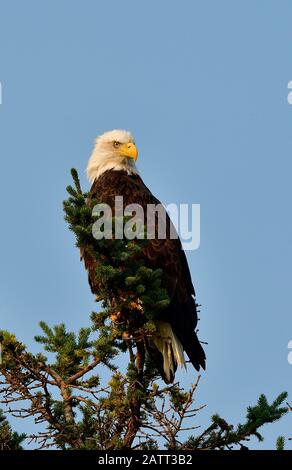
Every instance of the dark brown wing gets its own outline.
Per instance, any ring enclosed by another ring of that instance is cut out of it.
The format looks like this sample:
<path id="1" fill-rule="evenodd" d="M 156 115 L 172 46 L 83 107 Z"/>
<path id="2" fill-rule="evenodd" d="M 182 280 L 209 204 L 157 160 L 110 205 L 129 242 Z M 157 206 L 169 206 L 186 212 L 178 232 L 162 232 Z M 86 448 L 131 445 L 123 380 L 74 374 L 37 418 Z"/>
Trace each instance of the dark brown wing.
<path id="1" fill-rule="evenodd" d="M 195 332 L 197 321 L 197 311 L 194 297 L 195 293 L 186 257 L 179 238 L 171 239 L 169 235 L 171 221 L 166 213 L 166 239 L 151 239 L 143 252 L 153 268 L 162 268 L 163 272 L 162 283 L 167 290 L 170 298 L 170 304 L 161 314 L 161 319 L 170 322 L 174 331 L 180 340 L 188 356 L 195 368 L 199 370 L 200 366 L 205 367 L 205 354 Z M 92 186 L 89 198 L 89 205 L 93 198 L 114 208 L 115 196 L 123 196 L 123 208 L 130 204 L 135 203 L 143 207 L 145 215 L 147 211 L 147 204 L 161 204 L 152 194 L 138 175 L 129 175 L 125 172 L 109 170 L 99 177 Z M 95 265 L 91 257 L 83 253 L 86 267 L 89 273 L 89 280 L 93 292 L 98 293 L 94 273 Z"/>

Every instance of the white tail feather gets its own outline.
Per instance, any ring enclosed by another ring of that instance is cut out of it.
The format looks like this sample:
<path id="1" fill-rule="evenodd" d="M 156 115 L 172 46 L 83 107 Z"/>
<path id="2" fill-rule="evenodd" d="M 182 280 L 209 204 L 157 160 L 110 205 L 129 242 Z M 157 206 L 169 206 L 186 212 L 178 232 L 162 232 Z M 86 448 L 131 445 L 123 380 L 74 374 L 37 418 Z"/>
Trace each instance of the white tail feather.
<path id="1" fill-rule="evenodd" d="M 186 365 L 184 357 L 183 348 L 181 343 L 175 334 L 170 324 L 170 323 L 162 321 L 155 321 L 156 332 L 152 339 L 155 345 L 161 353 L 163 357 L 163 364 L 164 372 L 169 382 L 172 376 L 174 376 L 177 364 L 186 368 Z"/>

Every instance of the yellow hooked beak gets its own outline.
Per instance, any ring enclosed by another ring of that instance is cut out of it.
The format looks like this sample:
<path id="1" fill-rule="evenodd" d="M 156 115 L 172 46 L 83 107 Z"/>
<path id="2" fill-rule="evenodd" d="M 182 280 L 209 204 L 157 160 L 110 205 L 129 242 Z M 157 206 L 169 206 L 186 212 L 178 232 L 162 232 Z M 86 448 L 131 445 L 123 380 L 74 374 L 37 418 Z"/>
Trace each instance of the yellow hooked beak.
<path id="1" fill-rule="evenodd" d="M 138 152 L 137 148 L 135 144 L 130 142 L 130 143 L 120 145 L 118 150 L 120 155 L 123 156 L 127 157 L 132 158 L 136 161 L 138 157 Z"/>

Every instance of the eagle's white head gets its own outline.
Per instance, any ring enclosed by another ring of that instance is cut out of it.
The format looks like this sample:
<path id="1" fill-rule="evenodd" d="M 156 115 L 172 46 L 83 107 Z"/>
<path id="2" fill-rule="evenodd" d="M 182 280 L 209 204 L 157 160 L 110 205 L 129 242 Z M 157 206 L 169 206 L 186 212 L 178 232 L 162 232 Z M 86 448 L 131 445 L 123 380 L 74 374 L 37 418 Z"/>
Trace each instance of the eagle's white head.
<path id="1" fill-rule="evenodd" d="M 91 183 L 92 183 L 103 173 L 107 170 L 126 170 L 129 174 L 134 173 L 138 173 L 135 162 L 137 160 L 138 152 L 133 137 L 130 132 L 123 130 L 112 130 L 105 133 L 96 138 L 95 146 L 87 166 L 87 176 Z"/>

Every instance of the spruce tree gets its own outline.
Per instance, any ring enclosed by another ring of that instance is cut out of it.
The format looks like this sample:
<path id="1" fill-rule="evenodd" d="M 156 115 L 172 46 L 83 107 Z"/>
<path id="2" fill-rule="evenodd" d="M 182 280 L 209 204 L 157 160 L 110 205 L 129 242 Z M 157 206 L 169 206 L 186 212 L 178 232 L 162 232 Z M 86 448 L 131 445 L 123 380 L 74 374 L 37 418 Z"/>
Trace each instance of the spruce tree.
<path id="1" fill-rule="evenodd" d="M 23 449 L 21 445 L 26 437 L 25 433 L 20 434 L 16 432 L 13 432 L 11 427 L 4 415 L 2 410 L 0 410 L 0 450 L 21 450 Z"/>
<path id="2" fill-rule="evenodd" d="M 92 201 L 88 206 L 88 195 L 82 192 L 77 171 L 72 169 L 74 185 L 67 188 L 68 198 L 64 203 L 65 218 L 76 239 L 76 245 L 82 252 L 86 251 L 95 261 L 95 275 L 100 290 L 96 299 L 100 304 L 100 308 L 90 314 L 90 325 L 79 330 L 78 334 L 70 331 L 62 324 L 51 327 L 44 321 L 39 322 L 42 333 L 35 338 L 45 352 L 33 355 L 11 332 L 1 331 L 2 359 L 0 365 L 0 402 L 5 409 L 16 417 L 24 419 L 33 416 L 37 430 L 29 437 L 12 432 L 6 420 L 0 414 L 0 446 L 2 437 L 10 448 L 19 448 L 24 438 L 42 448 L 104 450 L 165 448 L 173 450 L 217 449 L 246 448 L 251 436 L 263 440 L 260 429 L 264 424 L 274 422 L 282 417 L 288 410 L 283 404 L 288 394 L 282 392 L 270 405 L 264 395 L 260 396 L 256 405 L 248 408 L 244 423 L 234 427 L 218 415 L 213 416 L 209 427 L 203 431 L 198 429 L 197 415 L 203 407 L 195 405 L 195 393 L 200 381 L 200 375 L 189 390 L 183 390 L 179 383 L 163 385 L 154 359 L 144 354 L 143 342 L 155 332 L 155 319 L 170 300 L 161 282 L 161 270 L 151 268 L 145 259 L 142 249 L 147 240 L 97 240 L 91 235 L 95 218 L 92 214 L 93 205 L 101 201 Z M 123 356 L 126 367 L 117 367 L 117 360 Z M 277 448 L 283 449 L 285 440 L 281 437 L 277 441 Z M 38 431 L 37 424 L 45 424 L 45 430 Z M 188 429 L 190 434 L 188 438 L 183 437 Z"/>

